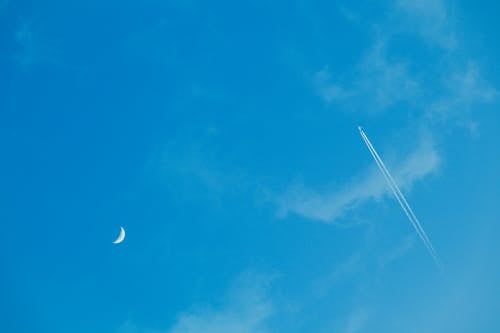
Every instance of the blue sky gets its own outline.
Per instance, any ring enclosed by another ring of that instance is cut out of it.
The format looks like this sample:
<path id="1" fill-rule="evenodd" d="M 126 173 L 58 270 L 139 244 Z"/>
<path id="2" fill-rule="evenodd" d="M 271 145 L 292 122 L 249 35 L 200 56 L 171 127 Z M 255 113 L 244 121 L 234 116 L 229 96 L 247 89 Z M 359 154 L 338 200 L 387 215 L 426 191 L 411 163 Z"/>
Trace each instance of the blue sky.
<path id="1" fill-rule="evenodd" d="M 500 232 L 498 207 L 499 189 L 499 91 L 498 3 L 424 0 L 342 2 L 318 1 L 256 1 L 246 4 L 224 1 L 28 1 L 4 0 L 0 2 L 0 328 L 1 332 L 206 333 L 333 332 L 346 333 L 409 332 L 498 332 Z M 446 268 L 440 273 L 388 188 L 356 129 L 361 124 L 405 193 Z M 128 236 L 120 246 L 111 244 L 123 225 Z"/>

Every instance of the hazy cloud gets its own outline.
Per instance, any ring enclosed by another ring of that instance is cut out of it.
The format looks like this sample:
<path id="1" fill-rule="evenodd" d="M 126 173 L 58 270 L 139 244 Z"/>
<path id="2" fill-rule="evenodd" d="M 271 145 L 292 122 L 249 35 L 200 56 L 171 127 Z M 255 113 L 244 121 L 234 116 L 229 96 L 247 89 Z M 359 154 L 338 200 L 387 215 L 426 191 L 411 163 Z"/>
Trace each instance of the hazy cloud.
<path id="1" fill-rule="evenodd" d="M 415 238 L 408 236 L 403 239 L 400 243 L 393 248 L 381 254 L 378 258 L 378 266 L 380 270 L 396 261 L 404 256 L 415 247 Z"/>
<path id="2" fill-rule="evenodd" d="M 319 95 L 328 103 L 340 100 L 344 100 L 348 98 L 352 97 L 357 93 L 354 91 L 349 91 L 347 90 L 339 84 L 333 81 L 328 67 L 326 67 L 314 74 L 314 83 L 316 86 Z"/>
<path id="3" fill-rule="evenodd" d="M 471 62 L 462 69 L 457 70 L 450 75 L 445 81 L 446 92 L 442 97 L 435 100 L 431 105 L 430 110 L 431 116 L 436 116 L 442 118 L 456 117 L 458 115 L 463 115 L 469 112 L 474 105 L 493 102 L 498 94 L 497 90 L 490 86 L 482 77 L 477 66 Z"/>
<path id="4" fill-rule="evenodd" d="M 380 199 L 383 195 L 390 194 L 390 189 L 377 168 L 373 166 L 361 176 L 356 177 L 354 181 L 340 188 L 335 188 L 321 193 L 301 185 L 292 186 L 282 195 L 277 198 L 276 202 L 279 208 L 279 216 L 284 217 L 290 213 L 297 214 L 304 217 L 330 223 L 341 217 L 354 208 L 369 200 Z M 415 183 L 435 171 L 439 167 L 440 158 L 437 152 L 429 140 L 422 140 L 420 146 L 393 168 L 389 167 L 401 188 L 408 189 Z"/>
<path id="5" fill-rule="evenodd" d="M 266 324 L 273 312 L 273 304 L 267 295 L 267 291 L 268 279 L 251 274 L 240 278 L 236 285 L 230 293 L 227 301 L 222 307 L 218 308 L 209 307 L 201 310 L 196 310 L 182 314 L 172 328 L 166 331 L 169 333 L 263 333 L 270 332 Z"/>
<path id="6" fill-rule="evenodd" d="M 379 38 L 363 59 L 356 67 L 347 80 L 336 80 L 331 77 L 328 66 L 315 74 L 314 81 L 318 93 L 327 103 L 338 102 L 342 102 L 348 108 L 352 107 L 359 108 L 361 99 L 363 105 L 360 107 L 366 111 L 379 111 L 391 106 L 399 102 L 408 101 L 417 96 L 420 90 L 418 82 L 411 77 L 404 63 L 389 61 L 386 52 L 386 42 Z M 367 105 L 370 109 L 366 110 Z"/>
<path id="7" fill-rule="evenodd" d="M 125 322 L 117 331 L 119 333 L 266 333 L 270 332 L 268 325 L 268 321 L 274 312 L 275 307 L 268 294 L 268 292 L 272 278 L 264 275 L 249 272 L 241 275 L 232 286 L 228 292 L 221 305 L 213 306 L 193 305 L 193 309 L 180 314 L 173 325 L 169 329 L 149 328 L 142 328 L 135 324 L 129 321 Z"/>
<path id="8" fill-rule="evenodd" d="M 477 64 L 460 45 L 456 30 L 453 15 L 445 2 L 438 0 L 400 0 L 387 8 L 387 14 L 383 20 L 372 25 L 374 38 L 364 55 L 353 69 L 332 77 L 328 64 L 314 75 L 314 84 L 317 94 L 327 102 L 340 104 L 345 110 L 378 111 L 386 110 L 401 102 L 407 103 L 412 107 L 420 109 L 427 119 L 447 119 L 451 116 L 463 114 L 477 104 L 493 102 L 498 93 L 483 76 Z M 395 41 L 407 35 L 418 36 L 422 42 L 432 45 L 433 62 L 443 64 L 437 67 L 427 66 L 416 66 L 411 54 L 395 56 L 391 51 Z"/>
<path id="9" fill-rule="evenodd" d="M 401 0 L 397 2 L 397 9 L 400 10 L 404 20 L 406 26 L 410 26 L 417 33 L 422 36 L 425 40 L 430 41 L 446 49 L 451 50 L 457 46 L 457 39 L 454 32 L 450 11 L 442 0 Z"/>
<path id="10" fill-rule="evenodd" d="M 361 255 L 358 253 L 350 256 L 343 262 L 335 266 L 333 270 L 324 275 L 318 277 L 313 283 L 312 287 L 314 296 L 321 298 L 327 296 L 335 286 L 338 283 L 342 280 L 349 278 L 360 271 L 362 265 L 361 262 Z"/>
<path id="11" fill-rule="evenodd" d="M 357 309 L 351 313 L 347 319 L 345 333 L 357 333 L 363 330 L 363 329 L 366 325 L 369 318 L 368 313 L 365 309 L 361 308 Z"/>

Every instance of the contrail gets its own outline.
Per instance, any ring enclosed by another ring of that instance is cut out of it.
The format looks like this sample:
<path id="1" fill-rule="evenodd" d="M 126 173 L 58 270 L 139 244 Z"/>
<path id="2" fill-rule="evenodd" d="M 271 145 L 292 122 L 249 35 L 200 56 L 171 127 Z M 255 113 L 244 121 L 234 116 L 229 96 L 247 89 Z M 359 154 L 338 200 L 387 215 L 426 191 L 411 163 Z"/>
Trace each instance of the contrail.
<path id="1" fill-rule="evenodd" d="M 442 270 L 442 265 L 431 242 L 413 211 L 387 168 L 361 127 L 359 125 L 358 129 L 362 138 L 369 150 L 376 163 L 387 182 L 397 200 L 410 222 L 414 228 L 438 267 Z"/>
<path id="2" fill-rule="evenodd" d="M 433 253 L 436 253 L 430 241 L 415 215 L 406 200 L 389 171 L 376 151 L 368 138 L 362 129 L 360 131 L 363 139 L 370 151 L 372 155 L 392 190 L 396 198 L 412 224 L 415 228 L 417 232 L 424 242 L 426 246 L 430 248 Z"/>

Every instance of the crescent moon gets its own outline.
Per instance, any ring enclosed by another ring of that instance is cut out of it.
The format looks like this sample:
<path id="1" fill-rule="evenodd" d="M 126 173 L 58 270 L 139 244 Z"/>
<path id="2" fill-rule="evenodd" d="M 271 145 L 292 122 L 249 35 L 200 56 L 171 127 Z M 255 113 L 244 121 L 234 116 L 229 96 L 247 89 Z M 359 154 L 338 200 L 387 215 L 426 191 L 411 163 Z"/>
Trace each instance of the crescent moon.
<path id="1" fill-rule="evenodd" d="M 124 240 L 126 235 L 125 231 L 123 227 L 120 227 L 120 232 L 118 236 L 112 243 L 115 244 L 120 244 Z"/>

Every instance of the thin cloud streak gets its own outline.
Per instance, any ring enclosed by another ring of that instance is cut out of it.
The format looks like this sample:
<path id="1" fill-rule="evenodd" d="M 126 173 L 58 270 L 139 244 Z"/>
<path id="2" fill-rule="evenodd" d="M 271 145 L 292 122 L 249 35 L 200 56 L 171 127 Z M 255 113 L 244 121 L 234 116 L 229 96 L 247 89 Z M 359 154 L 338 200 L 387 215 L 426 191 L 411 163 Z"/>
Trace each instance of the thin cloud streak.
<path id="1" fill-rule="evenodd" d="M 333 104 L 335 108 L 356 112 L 369 109 L 371 113 L 400 112 L 398 106 L 404 105 L 407 110 L 419 110 L 422 115 L 421 120 L 424 125 L 451 123 L 458 125 L 468 121 L 468 112 L 481 105 L 495 102 L 498 92 L 483 74 L 480 65 L 468 52 L 466 41 L 462 39 L 455 26 L 457 21 L 447 3 L 439 0 L 398 0 L 387 7 L 387 13 L 382 21 L 373 25 L 373 42 L 352 70 L 336 70 L 332 64 L 326 63 L 323 68 L 315 73 L 313 82 L 316 93 L 329 105 Z M 416 37 L 432 49 L 432 58 L 441 66 L 415 66 L 419 60 L 411 52 L 405 55 L 395 54 L 393 51 L 399 40 L 408 36 Z M 346 14 L 349 18 L 354 14 Z M 330 73 L 339 73 L 334 76 Z"/>
<path id="2" fill-rule="evenodd" d="M 189 313 L 182 314 L 174 325 L 166 332 L 171 333 L 270 333 L 268 326 L 268 321 L 274 312 L 274 306 L 267 293 L 267 289 L 270 281 L 268 277 L 264 277 L 254 274 L 248 273 L 241 276 L 229 296 L 228 302 L 221 308 L 215 310 L 211 308 L 204 310 L 200 310 Z"/>
<path id="3" fill-rule="evenodd" d="M 301 184 L 289 187 L 283 194 L 272 196 L 269 200 L 275 203 L 278 207 L 278 217 L 284 218 L 289 214 L 295 214 L 303 217 L 328 223 L 334 223 L 351 211 L 370 200 L 378 200 L 391 192 L 379 175 L 376 168 L 372 168 L 341 188 L 320 192 L 310 189 Z M 397 165 L 395 175 L 403 188 L 410 189 L 414 183 L 426 177 L 436 171 L 440 163 L 440 159 L 431 142 L 428 138 L 422 138 L 419 147 Z"/>
<path id="4" fill-rule="evenodd" d="M 399 0 L 395 7 L 401 11 L 406 22 L 411 22 L 411 24 L 405 24 L 416 31 L 424 40 L 429 41 L 448 51 L 454 51 L 458 46 L 458 41 L 452 23 L 452 15 L 444 2 L 440 0 Z"/>
<path id="5" fill-rule="evenodd" d="M 175 322 L 171 327 L 164 329 L 157 329 L 140 327 L 130 321 L 125 322 L 122 326 L 117 329 L 117 333 L 268 333 L 272 331 L 269 327 L 269 322 L 275 314 L 276 307 L 269 294 L 270 285 L 273 279 L 271 276 L 264 275 L 251 272 L 246 272 L 240 276 L 229 290 L 224 302 L 218 306 L 211 306 L 193 305 L 190 310 L 179 314 Z"/>
<path id="6" fill-rule="evenodd" d="M 345 333 L 357 333 L 362 331 L 367 325 L 368 319 L 369 319 L 369 315 L 367 311 L 363 308 L 360 308 L 351 313 L 348 319 L 345 331 Z"/>
<path id="7" fill-rule="evenodd" d="M 314 84 L 318 95 L 328 104 L 340 104 L 349 110 L 365 109 L 364 104 L 371 105 L 370 111 L 381 112 L 399 103 L 406 102 L 413 100 L 421 94 L 421 88 L 418 82 L 412 77 L 404 63 L 389 61 L 387 51 L 387 40 L 378 36 L 373 46 L 356 67 L 352 73 L 346 75 L 349 80 L 338 80 L 332 77 L 328 66 L 314 74 Z"/>

